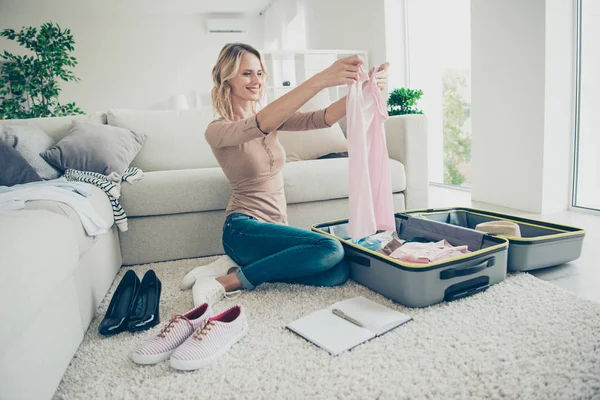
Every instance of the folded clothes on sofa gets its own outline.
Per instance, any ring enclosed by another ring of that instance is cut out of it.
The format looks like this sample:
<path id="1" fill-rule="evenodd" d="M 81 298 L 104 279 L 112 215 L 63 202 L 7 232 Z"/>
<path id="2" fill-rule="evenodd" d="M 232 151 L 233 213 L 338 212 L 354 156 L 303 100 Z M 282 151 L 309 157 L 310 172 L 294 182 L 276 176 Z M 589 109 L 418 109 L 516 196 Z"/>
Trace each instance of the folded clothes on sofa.
<path id="1" fill-rule="evenodd" d="M 38 181 L 34 182 L 30 182 L 25 184 L 14 185 L 9 188 L 0 186 L 0 193 L 8 191 L 7 189 L 11 189 L 13 190 L 22 188 L 45 187 L 56 187 L 65 189 L 79 194 L 87 198 L 91 193 L 91 188 L 88 184 L 80 182 L 73 182 L 69 181 L 64 177 L 54 179 Z"/>
<path id="2" fill-rule="evenodd" d="M 71 190 L 66 187 L 58 187 L 54 185 L 40 185 L 41 182 L 32 182 L 36 185 L 24 184 L 10 187 L 0 186 L 0 211 L 16 210 L 18 206 L 22 209 L 27 201 L 42 200 L 49 200 L 64 203 L 73 208 L 80 218 L 82 224 L 88 235 L 93 236 L 99 235 L 107 232 L 110 226 L 107 222 L 103 220 L 90 203 L 84 196 Z"/>

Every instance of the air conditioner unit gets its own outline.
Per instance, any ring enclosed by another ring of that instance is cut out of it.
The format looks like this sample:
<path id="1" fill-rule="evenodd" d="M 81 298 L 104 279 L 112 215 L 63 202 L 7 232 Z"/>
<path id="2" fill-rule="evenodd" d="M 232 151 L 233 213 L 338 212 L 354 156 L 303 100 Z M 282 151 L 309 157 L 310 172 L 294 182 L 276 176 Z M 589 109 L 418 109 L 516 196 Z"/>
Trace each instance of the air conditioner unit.
<path id="1" fill-rule="evenodd" d="M 215 18 L 208 18 L 207 21 L 207 27 L 208 33 L 243 33 L 247 32 L 247 22 L 245 19 L 237 18 L 229 18 L 225 19 Z"/>

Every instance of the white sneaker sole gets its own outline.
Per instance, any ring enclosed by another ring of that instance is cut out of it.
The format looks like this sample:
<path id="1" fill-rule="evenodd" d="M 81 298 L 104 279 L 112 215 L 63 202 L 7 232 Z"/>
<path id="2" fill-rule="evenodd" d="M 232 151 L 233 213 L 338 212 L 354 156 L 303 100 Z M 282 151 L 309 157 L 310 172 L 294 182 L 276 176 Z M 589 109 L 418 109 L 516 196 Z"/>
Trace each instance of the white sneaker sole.
<path id="1" fill-rule="evenodd" d="M 220 357 L 228 351 L 233 345 L 244 337 L 248 332 L 249 328 L 247 325 L 244 330 L 237 335 L 229 342 L 214 354 L 206 358 L 195 360 L 181 360 L 173 358 L 170 359 L 170 365 L 175 369 L 185 371 L 195 370 L 207 365 L 211 363 L 215 360 Z"/>
<path id="2" fill-rule="evenodd" d="M 136 352 L 132 353 L 131 357 L 134 362 L 138 364 L 145 365 L 150 365 L 158 363 L 169 359 L 172 354 L 175 350 L 174 348 L 173 350 L 163 353 L 152 355 L 143 355 Z"/>

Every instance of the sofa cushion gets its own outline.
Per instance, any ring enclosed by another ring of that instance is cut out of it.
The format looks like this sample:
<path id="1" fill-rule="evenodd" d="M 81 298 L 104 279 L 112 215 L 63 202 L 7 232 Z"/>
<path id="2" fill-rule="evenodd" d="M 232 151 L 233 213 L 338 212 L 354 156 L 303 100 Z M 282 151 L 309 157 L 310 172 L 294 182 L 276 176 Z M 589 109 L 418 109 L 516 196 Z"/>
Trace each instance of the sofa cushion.
<path id="1" fill-rule="evenodd" d="M 100 112 L 82 115 L 59 117 L 49 117 L 26 119 L 20 119 L 0 120 L 0 124 L 5 126 L 18 125 L 28 125 L 37 127 L 41 129 L 56 141 L 58 141 L 67 135 L 72 125 L 72 121 L 83 121 L 101 124 L 106 124 L 106 114 Z"/>
<path id="2" fill-rule="evenodd" d="M 66 204 L 54 201 L 44 200 L 30 201 L 26 202 L 25 209 L 32 210 L 46 210 L 67 218 L 71 223 L 75 229 L 78 244 L 79 254 L 84 255 L 95 243 L 95 238 L 87 235 L 79 217 L 75 210 Z M 110 227 L 114 224 L 114 218 L 111 205 L 109 200 L 105 193 L 98 187 L 91 185 L 91 193 L 88 199 L 95 210 L 104 221 L 108 222 Z"/>
<path id="3" fill-rule="evenodd" d="M 348 158 L 335 158 L 331 159 L 311 160 L 286 164 L 284 171 L 285 190 L 288 204 L 343 198 L 347 198 L 349 189 Z M 392 192 L 397 193 L 406 190 L 406 178 L 403 164 L 395 160 L 389 159 L 392 182 Z"/>
<path id="4" fill-rule="evenodd" d="M 330 127 L 322 129 L 316 129 L 305 131 L 278 131 L 278 138 L 286 153 L 286 162 L 305 160 L 313 160 L 327 154 L 346 152 L 348 147 L 346 138 L 339 124 L 335 123 Z M 329 91 L 325 89 L 312 98 L 298 110 L 304 112 L 316 111 L 322 109 L 327 108 L 331 103 L 329 95 Z"/>
<path id="5" fill-rule="evenodd" d="M 122 183 L 120 203 L 127 215 L 132 217 L 137 216 L 159 215 L 225 209 L 232 192 L 228 181 L 220 167 L 212 168 L 187 169 L 179 170 L 146 172 L 143 179 L 132 185 L 126 183 Z"/>
<path id="6" fill-rule="evenodd" d="M 144 179 L 133 185 L 123 184 L 120 200 L 124 210 L 129 217 L 218 210 L 225 210 L 231 196 L 231 189 L 228 181 L 220 168 L 195 169 L 164 171 L 157 171 L 146 173 Z M 348 197 L 348 158 L 301 161 L 285 164 L 284 171 L 285 190 L 288 204 L 343 198 Z M 392 188 L 394 192 L 402 192 L 406 186 L 404 167 L 399 161 L 390 160 L 392 179 Z"/>
<path id="7" fill-rule="evenodd" d="M 132 163 L 132 165 L 141 169 L 145 172 L 184 169 L 215 167 L 219 165 L 204 137 L 204 133 L 209 123 L 215 118 L 211 107 L 203 107 L 198 109 L 157 111 L 147 110 L 109 110 L 107 120 L 109 125 L 116 126 L 147 135 L 147 139 L 142 149 Z"/>
<path id="8" fill-rule="evenodd" d="M 47 295 L 74 273 L 79 259 L 79 253 L 77 247 L 77 233 L 69 219 L 46 210 L 20 210 L 9 212 L 0 212 L 0 255 L 0 273 L 2 277 L 0 281 L 0 320 L 0 343 L 9 343 L 24 330 L 32 319 L 41 312 L 56 312 L 57 310 L 45 310 Z M 41 335 L 44 327 L 40 327 Z"/>

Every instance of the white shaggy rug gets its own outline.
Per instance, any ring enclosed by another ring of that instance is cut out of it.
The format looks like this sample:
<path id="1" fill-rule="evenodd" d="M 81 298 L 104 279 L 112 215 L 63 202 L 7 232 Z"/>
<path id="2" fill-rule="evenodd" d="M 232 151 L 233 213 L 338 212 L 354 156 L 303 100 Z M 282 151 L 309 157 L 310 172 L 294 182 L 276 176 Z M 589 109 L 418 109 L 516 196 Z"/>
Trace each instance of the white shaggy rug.
<path id="1" fill-rule="evenodd" d="M 482 293 L 468 298 L 423 309 L 405 308 L 353 282 L 334 288 L 315 288 L 284 284 L 264 284 L 234 300 L 226 300 L 216 305 L 215 311 L 220 311 L 234 304 L 242 304 L 248 312 L 250 332 L 222 358 L 211 366 L 198 371 L 182 372 L 171 369 L 167 361 L 153 366 L 138 366 L 130 360 L 129 353 L 148 337 L 157 333 L 172 314 L 185 312 L 192 308 L 191 291 L 179 291 L 179 284 L 183 276 L 195 266 L 208 263 L 215 258 L 203 258 L 138 266 L 132 267 L 140 278 L 147 269 L 154 269 L 163 285 L 161 304 L 161 324 L 149 331 L 135 334 L 125 333 L 109 338 L 100 337 L 96 330 L 115 289 L 127 269 L 121 270 L 66 372 L 54 398 L 59 399 L 433 399 L 581 399 L 600 398 L 600 304 L 581 299 L 553 285 L 526 274 L 513 275 Z M 411 315 L 414 320 L 335 358 L 284 328 L 286 323 L 337 301 L 360 295 Z"/>

